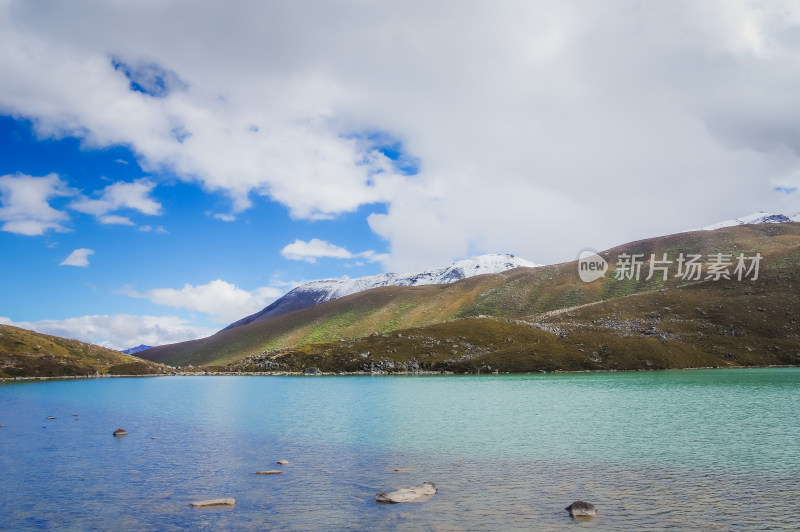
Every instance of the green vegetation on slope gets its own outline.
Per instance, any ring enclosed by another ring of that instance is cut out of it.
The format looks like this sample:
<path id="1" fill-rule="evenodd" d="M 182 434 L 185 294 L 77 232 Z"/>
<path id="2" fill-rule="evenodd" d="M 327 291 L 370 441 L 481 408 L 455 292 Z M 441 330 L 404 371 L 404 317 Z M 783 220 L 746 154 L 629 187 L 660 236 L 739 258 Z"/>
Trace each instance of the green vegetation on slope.
<path id="1" fill-rule="evenodd" d="M 171 363 L 299 370 L 313 365 L 328 370 L 357 371 L 382 365 L 384 360 L 426 369 L 476 370 L 486 366 L 505 371 L 533 371 L 552 369 L 618 369 L 766 364 L 796 364 L 796 297 L 800 267 L 800 224 L 738 226 L 711 232 L 684 233 L 630 243 L 601 253 L 611 264 L 605 278 L 586 284 L 578 278 L 576 262 L 537 268 L 521 268 L 499 274 L 474 277 L 449 285 L 379 288 L 217 334 L 206 339 L 147 350 L 148 359 Z M 674 275 L 674 268 L 665 281 L 658 275 L 646 281 L 650 256 L 676 258 L 679 253 L 708 256 L 717 253 L 752 255 L 757 252 L 764 256 L 758 281 L 688 281 Z M 623 253 L 643 255 L 644 262 L 640 279 L 616 279 L 616 258 Z M 772 342 L 763 321 L 765 316 L 790 333 Z M 444 349 L 449 340 L 464 337 Z M 746 333 L 749 342 L 739 342 Z"/>
<path id="2" fill-rule="evenodd" d="M 0 325 L 0 378 L 27 377 L 53 377 L 99 375 L 138 375 L 164 373 L 165 368 L 157 364 L 115 351 L 91 344 L 42 334 L 12 326 Z"/>

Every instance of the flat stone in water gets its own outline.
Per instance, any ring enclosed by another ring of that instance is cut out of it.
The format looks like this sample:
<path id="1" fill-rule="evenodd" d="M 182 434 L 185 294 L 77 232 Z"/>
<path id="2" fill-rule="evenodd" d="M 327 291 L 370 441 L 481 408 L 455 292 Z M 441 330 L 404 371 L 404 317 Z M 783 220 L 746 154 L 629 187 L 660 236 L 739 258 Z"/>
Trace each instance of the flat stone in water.
<path id="1" fill-rule="evenodd" d="M 283 474 L 283 471 L 277 470 L 268 470 L 266 471 L 260 471 L 255 473 L 255 474 L 260 475 L 272 475 Z"/>
<path id="2" fill-rule="evenodd" d="M 375 495 L 374 500 L 381 503 L 413 503 L 426 501 L 436 494 L 437 490 L 434 484 L 430 482 L 423 482 L 422 484 L 408 488 L 404 488 L 391 492 L 380 492 Z"/>
<path id="3" fill-rule="evenodd" d="M 221 506 L 235 506 L 236 502 L 234 498 L 220 498 L 218 499 L 214 499 L 199 501 L 192 502 L 189 504 L 193 507 L 198 507 Z"/>

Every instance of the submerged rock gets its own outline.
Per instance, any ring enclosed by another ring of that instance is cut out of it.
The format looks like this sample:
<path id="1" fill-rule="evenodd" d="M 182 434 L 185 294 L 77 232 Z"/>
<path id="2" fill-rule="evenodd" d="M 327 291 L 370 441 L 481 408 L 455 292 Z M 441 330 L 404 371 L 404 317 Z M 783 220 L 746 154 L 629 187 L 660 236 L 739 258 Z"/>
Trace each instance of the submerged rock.
<path id="1" fill-rule="evenodd" d="M 564 509 L 569 512 L 571 517 L 596 517 L 596 509 L 594 505 L 590 503 L 583 501 L 576 501 Z"/>
<path id="2" fill-rule="evenodd" d="M 374 500 L 381 503 L 413 503 L 426 501 L 436 494 L 437 490 L 434 484 L 430 482 L 424 482 L 420 485 L 408 488 L 404 488 L 391 492 L 380 492 L 375 495 Z"/>
<path id="3" fill-rule="evenodd" d="M 235 506 L 236 502 L 234 498 L 221 498 L 215 499 L 191 502 L 190 505 L 193 507 L 223 506 Z"/>
<path id="4" fill-rule="evenodd" d="M 260 471 L 255 473 L 255 474 L 260 475 L 272 475 L 283 474 L 283 471 L 277 470 L 268 470 L 266 471 Z"/>
<path id="5" fill-rule="evenodd" d="M 114 431 L 113 436 L 118 437 L 126 436 L 129 434 L 122 428 L 118 428 L 118 429 Z"/>

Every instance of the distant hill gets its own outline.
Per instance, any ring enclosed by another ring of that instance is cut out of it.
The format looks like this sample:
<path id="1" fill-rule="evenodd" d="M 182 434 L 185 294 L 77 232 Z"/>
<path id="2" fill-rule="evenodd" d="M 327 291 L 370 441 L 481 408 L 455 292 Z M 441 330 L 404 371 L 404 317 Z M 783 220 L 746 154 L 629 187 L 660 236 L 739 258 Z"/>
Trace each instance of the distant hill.
<path id="1" fill-rule="evenodd" d="M 521 268 L 463 279 L 452 284 L 376 288 L 227 330 L 204 339 L 158 347 L 142 352 L 148 359 L 173 364 L 209 365 L 298 371 L 311 366 L 326 370 L 349 371 L 372 367 L 407 367 L 412 357 L 420 368 L 472 371 L 488 367 L 505 371 L 536 371 L 540 369 L 622 369 L 800 363 L 800 302 L 800 223 L 742 225 L 711 231 L 688 232 L 634 242 L 600 253 L 610 264 L 605 277 L 588 284 L 579 279 L 577 262 L 533 268 Z M 719 252 L 733 257 L 762 255 L 757 281 L 686 279 L 674 275 L 679 255 L 700 255 L 705 262 Z M 640 253 L 643 259 L 641 278 L 617 278 L 618 257 Z M 665 253 L 672 261 L 673 272 L 664 280 L 660 274 L 645 280 L 652 254 L 660 261 Z"/>
<path id="2" fill-rule="evenodd" d="M 229 325 L 226 330 L 275 317 L 349 295 L 384 286 L 415 286 L 445 284 L 482 274 L 498 273 L 519 267 L 535 267 L 540 265 L 509 254 L 488 254 L 456 262 L 447 267 L 426 271 L 401 274 L 387 273 L 352 279 L 329 279 L 310 282 L 294 289 L 262 310 Z"/>
<path id="3" fill-rule="evenodd" d="M 54 377 L 96 375 L 139 375 L 164 373 L 167 369 L 158 364 L 95 345 L 43 334 L 7 325 L 0 325 L 0 378 L 27 377 Z"/>
<path id="4" fill-rule="evenodd" d="M 120 351 L 124 354 L 132 355 L 151 348 L 152 346 L 145 345 L 143 344 L 139 344 L 141 345 L 131 348 Z"/>

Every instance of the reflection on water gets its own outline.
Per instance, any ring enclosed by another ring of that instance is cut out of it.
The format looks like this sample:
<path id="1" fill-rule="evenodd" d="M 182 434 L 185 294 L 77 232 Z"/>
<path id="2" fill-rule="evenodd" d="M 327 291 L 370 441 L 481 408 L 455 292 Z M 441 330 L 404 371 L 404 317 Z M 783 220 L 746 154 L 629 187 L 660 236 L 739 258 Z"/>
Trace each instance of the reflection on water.
<path id="1" fill-rule="evenodd" d="M 619 529 L 795 529 L 800 506 L 800 393 L 800 368 L 517 376 L 423 377 L 185 377 L 0 384 L 0 468 L 0 529 L 143 530 L 332 530 Z M 415 485 L 425 481 L 435 482 L 439 493 L 424 504 L 382 505 L 371 500 L 376 492 Z M 564 508 L 578 498 L 598 507 L 598 518 L 585 522 L 572 522 Z M 190 508 L 190 500 L 235 496 L 235 508 Z M 254 475 L 263 469 L 284 469 L 283 475 Z M 130 434 L 118 439 L 110 434 L 121 426 Z M 290 460 L 290 466 L 275 465 L 278 459 Z"/>

